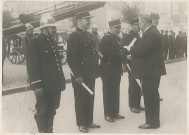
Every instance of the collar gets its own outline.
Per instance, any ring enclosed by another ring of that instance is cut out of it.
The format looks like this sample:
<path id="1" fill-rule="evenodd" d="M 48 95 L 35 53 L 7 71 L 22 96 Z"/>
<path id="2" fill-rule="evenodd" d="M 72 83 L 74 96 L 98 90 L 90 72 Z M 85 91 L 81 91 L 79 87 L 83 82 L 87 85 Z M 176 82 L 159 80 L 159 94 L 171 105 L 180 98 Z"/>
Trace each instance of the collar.
<path id="1" fill-rule="evenodd" d="M 150 26 L 148 27 L 144 30 L 144 33 L 150 28 L 153 26 Z"/>
<path id="2" fill-rule="evenodd" d="M 79 27 L 78 26 L 76 30 L 84 34 L 88 33 L 87 32 L 87 31 Z"/>

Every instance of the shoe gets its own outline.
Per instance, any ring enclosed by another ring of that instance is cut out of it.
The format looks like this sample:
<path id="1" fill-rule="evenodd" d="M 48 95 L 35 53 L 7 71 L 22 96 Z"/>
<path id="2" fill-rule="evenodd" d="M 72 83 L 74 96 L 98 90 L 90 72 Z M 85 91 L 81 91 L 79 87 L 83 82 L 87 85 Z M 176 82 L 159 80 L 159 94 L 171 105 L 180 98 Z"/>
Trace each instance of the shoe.
<path id="1" fill-rule="evenodd" d="M 140 113 L 140 110 L 136 107 L 132 107 L 134 108 L 130 108 L 131 111 L 135 113 Z"/>
<path id="2" fill-rule="evenodd" d="M 85 126 L 79 126 L 79 128 L 80 132 L 87 133 L 88 133 L 87 127 Z"/>
<path id="3" fill-rule="evenodd" d="M 114 122 L 115 121 L 113 117 L 106 116 L 105 119 L 106 121 L 110 122 Z"/>
<path id="4" fill-rule="evenodd" d="M 140 107 L 139 105 L 138 110 L 142 111 L 146 109 L 145 108 L 141 106 Z"/>
<path id="5" fill-rule="evenodd" d="M 90 128 L 100 128 L 101 126 L 94 123 L 92 123 L 87 126 Z"/>
<path id="6" fill-rule="evenodd" d="M 125 117 L 119 114 L 117 114 L 113 117 L 119 119 L 124 119 Z"/>
<path id="7" fill-rule="evenodd" d="M 158 100 L 163 101 L 163 99 L 161 98 Z"/>
<path id="8" fill-rule="evenodd" d="M 140 125 L 139 128 L 142 129 L 156 129 L 160 127 L 161 126 L 156 126 L 150 125 L 146 123 L 147 124 Z"/>

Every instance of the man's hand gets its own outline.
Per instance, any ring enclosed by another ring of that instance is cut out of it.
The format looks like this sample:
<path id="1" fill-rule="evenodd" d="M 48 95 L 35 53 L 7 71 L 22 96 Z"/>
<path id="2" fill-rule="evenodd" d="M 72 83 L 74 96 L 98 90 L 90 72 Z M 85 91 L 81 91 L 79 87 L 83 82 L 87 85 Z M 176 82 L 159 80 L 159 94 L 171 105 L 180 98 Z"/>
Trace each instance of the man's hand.
<path id="1" fill-rule="evenodd" d="M 82 84 L 83 82 L 83 78 L 81 77 L 77 77 L 75 80 L 77 83 Z"/>
<path id="2" fill-rule="evenodd" d="M 132 56 L 130 55 L 128 55 L 127 58 L 128 60 L 132 60 Z"/>
<path id="3" fill-rule="evenodd" d="M 35 94 L 38 95 L 43 95 L 43 88 L 39 88 L 35 89 Z"/>

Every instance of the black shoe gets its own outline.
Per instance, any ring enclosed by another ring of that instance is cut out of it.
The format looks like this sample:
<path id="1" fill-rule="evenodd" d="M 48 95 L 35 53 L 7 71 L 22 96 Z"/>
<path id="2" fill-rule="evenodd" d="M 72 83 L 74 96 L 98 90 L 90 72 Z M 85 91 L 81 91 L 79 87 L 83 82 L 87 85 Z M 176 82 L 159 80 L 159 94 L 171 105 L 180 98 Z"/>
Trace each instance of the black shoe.
<path id="1" fill-rule="evenodd" d="M 140 111 L 137 107 L 133 107 L 129 109 L 131 110 L 131 111 L 135 113 L 140 113 Z"/>
<path id="2" fill-rule="evenodd" d="M 100 128 L 101 126 L 94 123 L 92 123 L 87 126 L 90 128 Z"/>
<path id="3" fill-rule="evenodd" d="M 145 108 L 141 106 L 140 107 L 139 105 L 138 110 L 142 111 L 146 109 Z"/>
<path id="4" fill-rule="evenodd" d="M 113 117 L 105 116 L 105 120 L 109 122 L 114 122 L 115 121 Z"/>
<path id="5" fill-rule="evenodd" d="M 140 125 L 139 128 L 144 129 L 156 129 L 160 127 L 161 126 L 156 126 L 150 125 L 146 123 L 147 124 Z"/>
<path id="6" fill-rule="evenodd" d="M 117 114 L 113 117 L 119 119 L 124 119 L 125 117 L 119 114 Z"/>
<path id="7" fill-rule="evenodd" d="M 79 128 L 80 132 L 87 133 L 88 133 L 87 127 L 85 126 L 79 126 Z"/>
<path id="8" fill-rule="evenodd" d="M 163 101 L 163 99 L 161 98 L 158 100 Z"/>

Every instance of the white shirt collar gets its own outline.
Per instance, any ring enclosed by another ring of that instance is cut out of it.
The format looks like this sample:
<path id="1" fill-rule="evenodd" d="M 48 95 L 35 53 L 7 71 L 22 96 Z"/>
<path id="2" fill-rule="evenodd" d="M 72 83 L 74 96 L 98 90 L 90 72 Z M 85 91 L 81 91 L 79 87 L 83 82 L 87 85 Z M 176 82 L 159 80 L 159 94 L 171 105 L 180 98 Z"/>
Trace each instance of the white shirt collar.
<path id="1" fill-rule="evenodd" d="M 148 30 L 151 26 L 148 27 L 144 30 L 144 32 Z"/>

